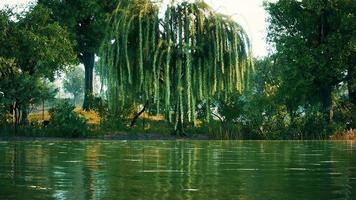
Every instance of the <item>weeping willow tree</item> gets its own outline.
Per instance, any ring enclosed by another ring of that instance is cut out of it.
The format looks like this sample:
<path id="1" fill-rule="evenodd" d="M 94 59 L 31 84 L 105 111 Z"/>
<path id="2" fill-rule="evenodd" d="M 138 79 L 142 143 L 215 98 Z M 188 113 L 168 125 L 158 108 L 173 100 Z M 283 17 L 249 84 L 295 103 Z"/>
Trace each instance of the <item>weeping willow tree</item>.
<path id="1" fill-rule="evenodd" d="M 250 46 L 248 38 L 242 27 L 228 16 L 216 13 L 204 2 L 198 1 L 194 3 L 186 2 L 178 4 L 170 4 L 162 14 L 160 7 L 147 0 L 135 0 L 125 6 L 119 5 L 109 20 L 108 33 L 101 49 L 100 59 L 101 75 L 107 90 L 109 106 L 112 113 L 120 113 L 120 109 L 133 104 L 144 104 L 149 103 L 154 108 L 155 112 L 164 114 L 167 120 L 173 124 L 176 131 L 181 133 L 187 124 L 193 124 L 196 120 L 196 109 L 199 105 L 206 104 L 206 122 L 210 120 L 210 98 L 218 92 L 222 92 L 227 97 L 230 93 L 243 91 L 248 88 L 249 78 L 253 71 L 253 66 L 250 55 Z"/>

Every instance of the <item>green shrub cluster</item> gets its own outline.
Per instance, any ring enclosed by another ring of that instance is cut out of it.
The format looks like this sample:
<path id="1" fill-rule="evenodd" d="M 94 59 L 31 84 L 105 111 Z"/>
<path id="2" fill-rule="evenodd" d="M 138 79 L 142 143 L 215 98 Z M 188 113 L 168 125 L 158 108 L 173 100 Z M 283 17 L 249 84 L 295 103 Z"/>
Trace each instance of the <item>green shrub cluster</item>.
<path id="1" fill-rule="evenodd" d="M 7 123 L 6 107 L 2 104 L 0 102 L 0 127 L 2 127 L 6 125 Z"/>
<path id="2" fill-rule="evenodd" d="M 281 140 L 296 139 L 300 140 L 307 139 L 328 139 L 333 133 L 343 132 L 348 129 L 354 127 L 355 117 L 355 110 L 351 104 L 344 103 L 333 108 L 333 118 L 330 122 L 322 111 L 321 106 L 315 105 L 307 105 L 303 107 L 299 107 L 298 110 L 292 112 L 287 109 L 287 106 L 278 102 L 275 97 L 271 97 L 264 95 L 252 94 L 241 95 L 237 94 L 226 97 L 222 95 L 214 98 L 212 107 L 213 107 L 212 115 L 215 119 L 208 123 L 204 121 L 202 126 L 193 132 L 200 133 L 207 133 L 217 139 L 260 139 Z"/>
<path id="3" fill-rule="evenodd" d="M 54 107 L 49 110 L 50 117 L 51 119 L 48 128 L 51 132 L 51 134 L 55 136 L 76 137 L 86 136 L 87 135 L 89 130 L 88 131 L 86 120 L 83 116 L 78 113 L 74 112 L 75 106 L 69 103 L 69 101 L 65 100 L 60 102 Z"/>

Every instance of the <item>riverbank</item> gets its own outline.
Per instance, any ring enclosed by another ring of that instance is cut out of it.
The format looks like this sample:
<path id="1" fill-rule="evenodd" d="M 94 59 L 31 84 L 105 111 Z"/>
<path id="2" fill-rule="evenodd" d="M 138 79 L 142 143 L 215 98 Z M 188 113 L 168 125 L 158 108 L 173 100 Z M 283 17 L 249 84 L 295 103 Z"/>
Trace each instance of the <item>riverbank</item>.
<path id="1" fill-rule="evenodd" d="M 43 137 L 21 136 L 0 136 L 0 141 L 69 141 L 96 140 L 117 140 L 121 141 L 128 140 L 212 140 L 214 139 L 206 135 L 199 134 L 183 137 L 171 135 L 166 135 L 154 133 L 144 133 L 136 134 L 122 133 L 118 133 L 116 134 L 111 134 L 102 136 L 88 137 L 79 137 L 75 138 L 63 137 Z"/>
<path id="2" fill-rule="evenodd" d="M 78 129 L 66 129 L 66 125 L 62 128 L 42 127 L 39 113 L 34 113 L 30 114 L 30 118 L 31 126 L 18 127 L 17 131 L 13 130 L 12 127 L 0 131 L 0 141 L 66 141 L 99 140 L 294 140 L 290 137 L 268 137 L 268 135 L 257 135 L 246 131 L 245 134 L 241 134 L 241 130 L 229 129 L 223 129 L 221 123 L 217 121 L 209 123 L 209 126 L 204 126 L 192 129 L 187 129 L 187 133 L 191 133 L 184 137 L 176 136 L 171 134 L 173 130 L 171 129 L 170 125 L 163 120 L 162 116 L 150 116 L 145 114 L 139 119 L 134 127 L 130 127 L 126 124 L 130 122 L 117 122 L 108 124 L 112 126 L 100 126 L 100 116 L 95 111 L 87 112 L 82 111 L 78 108 L 75 112 L 83 112 L 82 116 L 86 117 L 87 127 L 85 130 Z M 352 141 L 356 140 L 356 129 L 352 129 L 346 132 L 340 132 L 331 136 L 308 138 L 305 140 L 347 140 Z M 289 135 L 288 132 L 279 131 L 281 135 Z M 49 119 L 49 115 L 47 113 L 45 119 Z M 294 137 L 295 141 L 299 139 L 299 137 Z"/>
<path id="3" fill-rule="evenodd" d="M 185 130 L 190 135 L 184 138 L 170 135 L 173 132 L 172 125 L 168 123 L 162 115 L 151 115 L 148 113 L 143 113 L 137 120 L 134 127 L 130 126 L 133 116 L 130 115 L 128 118 L 117 120 L 113 119 L 109 120 L 102 120 L 98 112 L 92 111 L 87 112 L 83 111 L 79 108 L 75 108 L 74 112 L 85 118 L 85 124 L 72 122 L 60 123 L 62 125 L 50 126 L 42 126 L 44 121 L 50 121 L 50 117 L 48 112 L 42 113 L 38 113 L 34 112 L 29 115 L 29 120 L 32 126 L 25 126 L 16 131 L 10 129 L 0 135 L 12 135 L 18 132 L 20 136 L 26 136 L 18 140 L 27 140 L 26 137 L 35 138 L 56 138 L 60 139 L 64 138 L 77 139 L 95 139 L 118 140 L 178 140 L 182 139 L 195 140 L 278 140 L 298 140 L 302 138 L 306 140 L 356 140 L 355 130 L 351 130 L 347 132 L 343 132 L 338 130 L 320 133 L 314 131 L 307 127 L 294 129 L 283 128 L 277 128 L 273 123 L 265 129 L 260 129 L 248 126 L 244 126 L 240 124 L 228 124 L 215 120 L 210 121 L 209 124 L 203 124 L 202 121 L 197 120 L 197 126 L 189 127 Z M 331 132 L 336 133 L 330 136 Z"/>
<path id="4" fill-rule="evenodd" d="M 0 141 L 31 141 L 81 141 L 100 140 L 123 141 L 127 140 L 131 141 L 140 140 L 148 140 L 146 141 L 155 140 L 186 140 L 216 140 L 216 138 L 213 138 L 208 135 L 198 134 L 183 137 L 171 135 L 155 133 L 139 133 L 135 134 L 131 133 L 118 133 L 114 134 L 110 134 L 101 136 L 81 137 L 51 137 L 45 136 L 41 137 L 35 136 L 0 136 Z M 351 130 L 346 133 L 334 135 L 330 137 L 330 141 L 351 141 L 356 140 L 356 130 Z"/>

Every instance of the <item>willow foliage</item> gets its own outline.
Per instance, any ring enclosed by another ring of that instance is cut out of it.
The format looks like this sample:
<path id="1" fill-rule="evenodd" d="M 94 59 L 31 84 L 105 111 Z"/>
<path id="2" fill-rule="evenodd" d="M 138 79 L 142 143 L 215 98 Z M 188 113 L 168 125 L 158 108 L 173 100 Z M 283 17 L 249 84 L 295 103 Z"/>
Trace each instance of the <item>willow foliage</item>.
<path id="1" fill-rule="evenodd" d="M 245 90 L 248 86 L 249 78 L 253 70 L 250 54 L 250 46 L 248 38 L 242 27 L 229 17 L 214 12 L 208 5 L 201 1 L 193 3 L 184 2 L 179 4 L 172 4 L 167 7 L 164 14 L 160 14 L 159 6 L 152 3 L 148 0 L 136 0 L 124 6 L 119 5 L 111 17 L 107 36 L 102 46 L 100 57 L 101 74 L 107 89 L 108 97 L 110 104 L 110 110 L 115 113 L 119 113 L 121 108 L 130 104 L 138 104 L 148 101 L 154 104 L 157 113 L 164 113 L 169 121 L 175 124 L 176 130 L 180 130 L 183 124 L 192 123 L 196 121 L 196 107 L 203 104 L 209 105 L 209 98 L 218 92 L 223 92 L 226 96 L 230 93 Z M 209 122 L 210 108 L 206 107 L 207 119 Z"/>

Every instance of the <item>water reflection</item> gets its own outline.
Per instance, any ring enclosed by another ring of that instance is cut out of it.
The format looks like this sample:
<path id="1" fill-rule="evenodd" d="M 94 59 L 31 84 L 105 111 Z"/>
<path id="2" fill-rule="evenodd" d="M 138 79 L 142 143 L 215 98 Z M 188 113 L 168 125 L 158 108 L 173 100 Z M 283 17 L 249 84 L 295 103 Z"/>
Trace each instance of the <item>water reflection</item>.
<path id="1" fill-rule="evenodd" d="M 120 142 L 96 142 L 57 142 L 53 143 L 39 142 L 6 142 L 0 143 L 0 194 L 0 199 L 142 199 L 317 199 L 356 199 L 356 149 L 351 142 L 217 142 L 150 142 L 146 141 Z"/>

